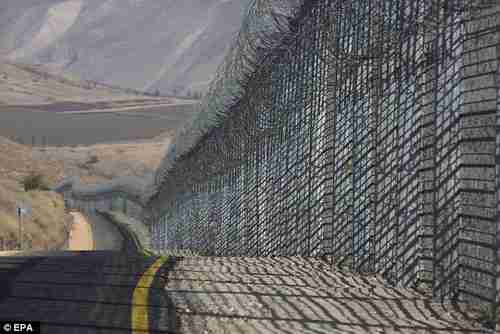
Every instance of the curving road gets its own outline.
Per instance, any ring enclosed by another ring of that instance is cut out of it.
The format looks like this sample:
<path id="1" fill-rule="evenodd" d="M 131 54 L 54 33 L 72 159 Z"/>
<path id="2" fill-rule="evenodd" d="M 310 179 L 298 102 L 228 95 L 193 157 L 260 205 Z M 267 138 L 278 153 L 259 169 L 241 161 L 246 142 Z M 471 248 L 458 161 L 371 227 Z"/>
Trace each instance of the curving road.
<path id="1" fill-rule="evenodd" d="M 94 246 L 94 250 L 120 250 L 124 247 L 129 246 L 124 243 L 124 240 L 119 231 L 117 227 L 101 216 L 99 215 L 91 215 L 88 220 L 91 229 Z"/>
<path id="2" fill-rule="evenodd" d="M 41 321 L 42 333 L 168 333 L 173 332 L 176 322 L 174 309 L 169 304 L 160 275 L 165 272 L 171 264 L 158 259 L 141 255 L 129 248 L 115 226 L 101 217 L 93 216 L 89 219 L 95 251 L 12 252 L 0 258 L 0 320 L 16 320 Z M 132 322 L 132 314 L 139 315 L 139 321 Z M 80 221 L 80 230 L 85 231 L 85 222 Z"/>

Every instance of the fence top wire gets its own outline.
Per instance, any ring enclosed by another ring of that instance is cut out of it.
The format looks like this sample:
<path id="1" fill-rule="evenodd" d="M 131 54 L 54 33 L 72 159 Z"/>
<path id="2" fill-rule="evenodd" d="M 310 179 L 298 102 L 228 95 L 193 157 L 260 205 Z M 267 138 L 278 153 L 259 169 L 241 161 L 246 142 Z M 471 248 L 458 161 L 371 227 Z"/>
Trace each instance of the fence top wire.
<path id="1" fill-rule="evenodd" d="M 215 127 L 221 127 L 231 113 L 250 108 L 256 100 L 252 98 L 260 80 L 265 80 L 266 69 L 270 66 L 285 52 L 293 52 L 294 41 L 300 33 L 296 28 L 299 22 L 319 0 L 251 0 L 248 5 L 240 28 L 222 62 L 218 68 L 206 94 L 198 106 L 195 115 L 184 127 L 178 130 L 152 181 L 148 186 L 143 196 L 143 201 L 148 202 L 157 196 L 160 190 L 167 182 L 177 163 L 183 160 L 196 145 L 203 140 L 208 132 Z M 385 48 L 394 48 L 397 43 L 407 35 L 413 34 L 416 29 L 425 29 L 436 30 L 427 14 L 425 22 L 420 28 L 408 27 L 396 33 Z M 370 58 L 367 54 L 353 55 L 345 55 L 342 50 L 327 50 L 327 57 L 330 61 L 334 58 L 354 62 L 353 67 L 358 63 Z M 351 8 L 348 2 L 339 5 L 339 13 L 350 13 Z M 462 12 L 470 10 L 471 5 L 464 4 L 452 10 Z M 320 24 L 320 29 L 325 25 L 332 25 L 330 18 Z M 431 11 L 437 11 L 434 5 L 427 9 Z"/>
<path id="2" fill-rule="evenodd" d="M 251 0 L 248 5 L 240 28 L 222 62 L 218 68 L 206 94 L 198 106 L 194 117 L 182 128 L 177 132 L 155 175 L 153 182 L 149 186 L 144 195 L 143 200 L 148 201 L 152 196 L 156 195 L 168 176 L 168 172 L 174 167 L 174 163 L 187 153 L 214 127 L 222 124 L 231 111 L 239 108 L 233 108 L 242 98 L 245 94 L 245 89 L 249 80 L 262 64 L 262 60 L 279 46 L 284 39 L 291 34 L 290 23 L 297 15 L 298 11 L 308 1 L 302 0 Z"/>

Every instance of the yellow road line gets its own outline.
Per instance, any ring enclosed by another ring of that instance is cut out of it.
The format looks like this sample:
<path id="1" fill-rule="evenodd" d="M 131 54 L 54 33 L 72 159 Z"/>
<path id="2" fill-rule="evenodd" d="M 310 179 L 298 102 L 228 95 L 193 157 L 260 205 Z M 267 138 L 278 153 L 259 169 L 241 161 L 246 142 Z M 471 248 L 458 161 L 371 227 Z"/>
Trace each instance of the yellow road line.
<path id="1" fill-rule="evenodd" d="M 149 289 L 157 272 L 167 259 L 166 257 L 160 257 L 147 269 L 141 277 L 133 293 L 132 304 L 132 313 L 131 317 L 132 325 L 132 333 L 149 333 L 148 304 Z"/>

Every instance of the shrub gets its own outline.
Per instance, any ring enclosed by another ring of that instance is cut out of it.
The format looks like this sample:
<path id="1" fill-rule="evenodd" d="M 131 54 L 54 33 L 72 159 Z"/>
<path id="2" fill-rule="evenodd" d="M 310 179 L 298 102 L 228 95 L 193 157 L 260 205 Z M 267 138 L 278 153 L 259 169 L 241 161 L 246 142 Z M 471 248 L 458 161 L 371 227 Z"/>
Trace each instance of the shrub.
<path id="1" fill-rule="evenodd" d="M 20 182 L 23 186 L 25 191 L 36 190 L 50 190 L 50 188 L 47 183 L 46 184 L 45 178 L 42 174 L 33 172 L 31 172 L 31 173 L 23 178 Z"/>
<path id="2" fill-rule="evenodd" d="M 89 164 L 94 164 L 100 161 L 99 160 L 99 159 L 97 155 L 92 155 L 86 163 Z"/>

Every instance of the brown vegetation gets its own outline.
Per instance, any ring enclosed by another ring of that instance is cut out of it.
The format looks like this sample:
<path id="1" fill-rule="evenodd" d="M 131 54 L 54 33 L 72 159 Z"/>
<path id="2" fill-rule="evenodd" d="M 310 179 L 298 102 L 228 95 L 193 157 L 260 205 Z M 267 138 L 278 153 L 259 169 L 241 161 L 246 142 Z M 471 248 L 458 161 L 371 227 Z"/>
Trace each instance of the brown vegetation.
<path id="1" fill-rule="evenodd" d="M 56 247 L 65 241 L 72 218 L 65 212 L 63 199 L 60 195 L 46 190 L 67 176 L 78 176 L 83 183 L 96 183 L 108 180 L 118 176 L 131 175 L 140 176 L 151 175 L 158 166 L 169 142 L 170 132 L 153 139 L 137 142 L 71 147 L 55 147 L 33 148 L 19 144 L 0 136 L 0 250 L 5 247 L 5 240 L 18 241 L 18 225 L 16 213 L 17 202 L 24 201 L 30 203 L 32 210 L 31 216 L 24 219 L 24 240 L 31 240 L 33 248 L 43 249 Z M 85 103 L 93 102 L 96 107 L 130 107 L 138 105 L 151 105 L 174 102 L 170 99 L 146 97 L 131 92 L 95 84 L 91 87 L 87 87 L 88 82 L 73 78 L 65 77 L 46 73 L 44 69 L 32 66 L 8 63 L 1 61 L 0 66 L 0 105 L 27 105 L 43 107 L 46 103 L 67 104 L 69 108 L 79 104 L 84 110 L 88 107 Z"/>
<path id="2" fill-rule="evenodd" d="M 23 188 L 22 180 L 31 174 L 35 175 L 39 174 L 49 182 L 55 182 L 63 172 L 62 165 L 56 161 L 43 161 L 32 159 L 30 149 L 7 140 L 0 137 L 0 231 L 1 245 L 4 249 L 6 241 L 18 242 L 18 223 L 16 213 L 17 203 L 22 201 L 31 204 L 31 214 L 23 219 L 23 237 L 24 245 L 30 245 L 34 249 L 47 249 L 61 246 L 65 241 L 71 218 L 65 212 L 63 200 L 61 196 L 51 191 L 33 190 L 26 192 Z"/>
<path id="3" fill-rule="evenodd" d="M 139 177 L 152 174 L 158 167 L 167 147 L 169 143 L 169 137 L 162 136 L 153 140 L 146 140 L 134 142 L 110 144 L 99 144 L 88 146 L 34 148 L 34 151 L 38 157 L 45 159 L 52 160 L 64 161 L 65 170 L 66 174 L 80 177 L 84 183 L 92 183 L 105 181 L 116 177 L 130 175 L 139 176 Z"/>
<path id="4" fill-rule="evenodd" d="M 63 199 L 60 195 L 49 191 L 42 191 L 48 186 L 52 186 L 66 176 L 73 175 L 78 175 L 83 183 L 93 183 L 105 181 L 117 176 L 132 175 L 140 176 L 152 173 L 157 168 L 169 142 L 169 134 L 148 141 L 112 144 L 101 144 L 90 146 L 33 148 L 15 143 L 7 139 L 0 137 L 0 239 L 17 241 L 18 233 L 18 225 L 16 213 L 16 204 L 21 201 L 29 202 L 32 207 L 32 215 L 24 220 L 24 240 L 30 240 L 26 244 L 32 243 L 32 247 L 36 249 L 45 249 L 55 247 L 64 242 L 68 232 L 71 216 L 65 213 Z M 26 192 L 23 185 L 35 176 L 41 182 L 42 188 Z"/>
<path id="5" fill-rule="evenodd" d="M 0 101 L 6 104 L 20 104 L 25 105 L 49 103 L 65 101 L 89 101 L 132 100 L 144 97 L 133 92 L 128 92 L 122 89 L 117 89 L 105 86 L 101 84 L 80 79 L 76 76 L 65 73 L 56 75 L 48 73 L 48 68 L 25 64 L 9 63 L 1 60 L 0 65 Z"/>

